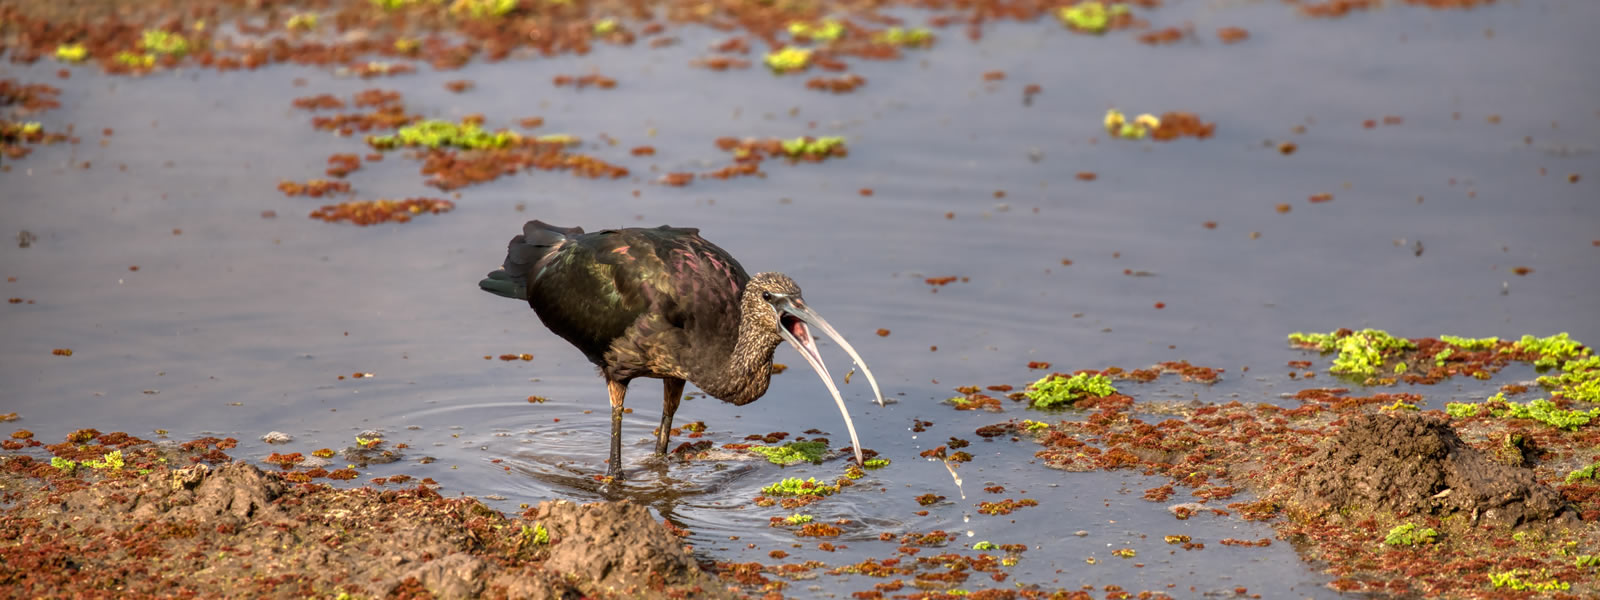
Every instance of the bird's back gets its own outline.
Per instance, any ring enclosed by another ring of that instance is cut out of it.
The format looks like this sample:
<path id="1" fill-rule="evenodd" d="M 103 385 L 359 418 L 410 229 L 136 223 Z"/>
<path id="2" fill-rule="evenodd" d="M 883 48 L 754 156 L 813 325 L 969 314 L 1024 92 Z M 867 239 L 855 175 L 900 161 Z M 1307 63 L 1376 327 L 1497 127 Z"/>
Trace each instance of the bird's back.
<path id="1" fill-rule="evenodd" d="M 585 233 L 579 228 L 562 228 L 531 220 L 524 226 L 524 233 L 512 239 L 504 267 L 479 284 L 486 290 L 503 296 L 525 298 L 547 327 L 579 348 L 592 362 L 608 370 L 625 366 L 607 365 L 605 357 L 618 337 L 643 338 L 674 329 L 707 333 L 736 331 L 739 318 L 739 296 L 749 277 L 740 264 L 725 251 L 703 238 L 693 228 L 629 228 Z"/>

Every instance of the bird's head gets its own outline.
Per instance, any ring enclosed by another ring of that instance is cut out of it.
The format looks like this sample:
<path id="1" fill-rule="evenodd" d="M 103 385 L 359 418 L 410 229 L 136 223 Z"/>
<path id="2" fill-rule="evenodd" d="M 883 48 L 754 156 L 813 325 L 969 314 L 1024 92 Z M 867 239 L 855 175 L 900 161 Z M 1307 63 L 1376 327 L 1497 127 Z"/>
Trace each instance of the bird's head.
<path id="1" fill-rule="evenodd" d="M 872 373 L 860 356 L 842 336 L 805 303 L 799 286 L 789 277 L 781 273 L 766 272 L 757 274 L 747 283 L 745 294 L 745 309 L 754 313 L 747 316 L 756 319 L 757 327 L 769 332 L 775 332 L 783 340 L 795 347 L 826 384 L 843 415 L 849 430 L 858 463 L 862 462 L 860 446 L 845 404 L 822 359 L 812 331 L 819 331 L 829 337 L 849 354 L 867 377 L 879 406 L 884 405 L 884 399 Z"/>

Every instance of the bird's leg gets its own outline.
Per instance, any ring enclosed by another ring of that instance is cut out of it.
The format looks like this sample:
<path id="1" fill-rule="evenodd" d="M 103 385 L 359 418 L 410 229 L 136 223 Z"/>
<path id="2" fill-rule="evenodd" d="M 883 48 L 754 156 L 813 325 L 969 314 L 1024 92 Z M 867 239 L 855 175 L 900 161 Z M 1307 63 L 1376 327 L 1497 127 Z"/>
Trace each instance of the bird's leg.
<path id="1" fill-rule="evenodd" d="M 621 429 L 625 395 L 627 390 L 627 382 L 608 380 L 607 383 L 611 407 L 611 437 L 609 463 L 607 469 L 607 476 L 616 480 L 624 479 L 621 464 Z"/>
<path id="2" fill-rule="evenodd" d="M 658 432 L 658 440 L 656 448 L 656 455 L 663 455 L 667 453 L 670 440 L 670 432 L 675 412 L 679 405 L 686 382 L 682 379 L 672 378 L 664 378 L 663 383 L 664 396 L 662 418 Z"/>

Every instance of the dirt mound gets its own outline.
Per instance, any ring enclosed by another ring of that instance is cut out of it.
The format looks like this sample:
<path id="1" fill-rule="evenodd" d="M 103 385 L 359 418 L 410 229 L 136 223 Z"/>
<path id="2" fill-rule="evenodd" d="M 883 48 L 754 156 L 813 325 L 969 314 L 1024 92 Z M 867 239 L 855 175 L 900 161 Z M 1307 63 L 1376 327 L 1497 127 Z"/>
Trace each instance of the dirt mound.
<path id="1" fill-rule="evenodd" d="M 1431 419 L 1414 412 L 1357 416 L 1329 443 L 1310 456 L 1298 479 L 1292 501 L 1298 510 L 1317 516 L 1375 510 L 1399 514 L 1470 515 L 1472 521 L 1511 526 L 1555 520 L 1576 520 L 1576 512 L 1555 490 L 1538 482 L 1531 469 L 1503 464 L 1464 443 L 1444 420 Z"/>
<path id="2" fill-rule="evenodd" d="M 0 545 L 0 586 L 24 597 L 70 596 L 163 597 L 177 596 L 290 598 L 340 595 L 457 598 L 724 597 L 723 587 L 701 572 L 679 540 L 640 506 L 626 502 L 589 504 L 546 502 L 519 519 L 509 518 L 471 498 L 445 498 L 426 484 L 408 489 L 340 489 L 318 484 L 293 484 L 244 462 L 153 470 L 142 476 L 132 469 L 66 473 L 26 457 L 0 456 L 0 486 L 10 504 L 0 515 L 0 539 L 15 540 Z"/>
<path id="3" fill-rule="evenodd" d="M 611 587 L 626 587 L 650 584 L 680 585 L 693 582 L 698 575 L 698 569 L 690 554 L 683 551 L 682 542 L 671 535 L 661 536 L 661 525 L 654 522 L 648 510 L 642 506 L 627 501 L 581 505 L 563 501 L 544 502 L 523 516 L 547 527 L 554 542 L 544 565 L 546 569 L 562 573 L 572 573 Z"/>

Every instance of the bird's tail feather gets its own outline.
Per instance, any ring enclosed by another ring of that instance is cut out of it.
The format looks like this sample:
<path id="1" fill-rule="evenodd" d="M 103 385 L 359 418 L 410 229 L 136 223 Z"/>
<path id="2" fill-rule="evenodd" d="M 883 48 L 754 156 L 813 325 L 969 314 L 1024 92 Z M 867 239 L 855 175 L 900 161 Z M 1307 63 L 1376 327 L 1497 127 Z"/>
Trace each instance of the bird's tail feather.
<path id="1" fill-rule="evenodd" d="M 525 223 L 523 234 L 513 238 L 508 245 L 508 252 L 502 269 L 489 273 L 487 278 L 480 281 L 480 288 L 500 296 L 517 299 L 527 300 L 527 281 L 531 270 L 538 261 L 572 236 L 583 234 L 581 227 L 558 227 L 536 220 Z"/>

